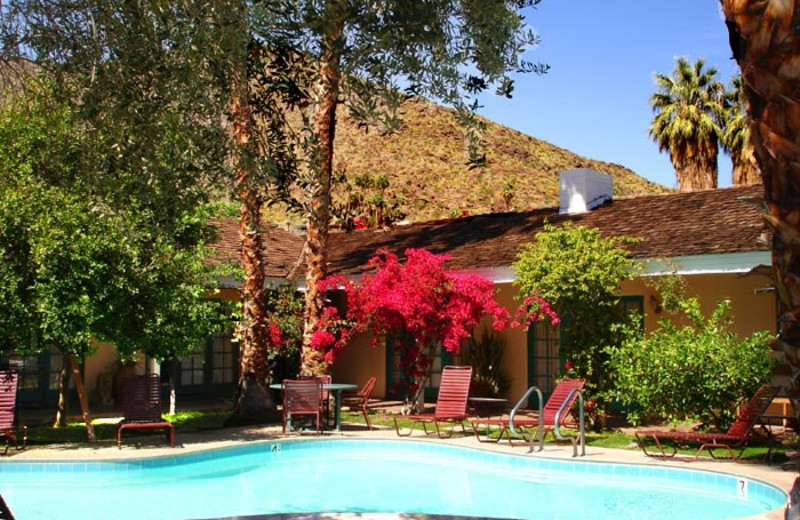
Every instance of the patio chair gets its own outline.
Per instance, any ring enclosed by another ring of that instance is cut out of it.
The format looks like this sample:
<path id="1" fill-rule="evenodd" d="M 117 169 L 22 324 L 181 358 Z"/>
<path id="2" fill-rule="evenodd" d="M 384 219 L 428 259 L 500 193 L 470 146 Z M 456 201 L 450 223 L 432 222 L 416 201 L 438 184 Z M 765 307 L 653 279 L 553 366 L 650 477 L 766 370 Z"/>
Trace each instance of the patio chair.
<path id="1" fill-rule="evenodd" d="M 732 426 L 724 433 L 704 433 L 660 431 L 636 431 L 635 435 L 639 445 L 647 456 L 689 461 L 696 461 L 699 457 L 703 450 L 707 450 L 712 458 L 730 458 L 739 463 L 739 457 L 749 442 L 756 440 L 765 440 L 770 444 L 767 454 L 769 458 L 775 440 L 768 428 L 763 428 L 765 435 L 757 434 L 755 427 L 761 423 L 761 417 L 780 390 L 779 386 L 762 385 L 742 410 Z M 699 448 L 693 457 L 675 457 L 679 447 L 700 444 Z M 648 452 L 644 442 L 645 438 L 652 438 L 659 453 Z M 726 449 L 730 457 L 715 457 L 713 450 L 719 448 Z M 662 441 L 670 441 L 672 450 L 669 455 L 664 448 Z M 739 450 L 739 455 L 734 454 L 733 449 Z"/>
<path id="2" fill-rule="evenodd" d="M 555 434 L 554 430 L 557 411 L 564 405 L 564 410 L 569 411 L 579 395 L 572 390 L 581 390 L 585 384 L 585 379 L 562 379 L 557 383 L 542 410 L 542 418 L 538 417 L 514 419 L 514 427 L 522 432 L 524 437 L 526 430 L 538 428 L 541 422 L 544 437 L 549 433 Z M 509 425 L 509 418 L 477 418 L 470 421 L 476 437 L 480 442 L 499 442 L 505 435 L 512 446 L 527 444 L 528 441 L 515 443 L 511 436 Z M 570 413 L 564 413 L 559 419 L 559 427 L 577 427 L 574 419 Z M 501 431 L 496 439 L 490 438 L 488 434 L 493 427 Z M 486 435 L 482 437 L 481 431 L 485 426 Z"/>
<path id="3" fill-rule="evenodd" d="M 285 434 L 287 430 L 287 424 L 290 424 L 292 416 L 301 415 L 312 415 L 315 417 L 316 429 L 317 434 L 321 433 L 321 401 L 322 383 L 317 379 L 304 379 L 302 380 L 284 380 L 282 384 L 283 410 L 283 433 Z"/>
<path id="4" fill-rule="evenodd" d="M 440 386 L 434 413 L 408 415 L 404 417 L 412 421 L 409 431 L 405 433 L 401 432 L 397 421 L 398 416 L 393 417 L 396 431 L 399 436 L 410 436 L 416 423 L 421 423 L 426 435 L 434 433 L 427 430 L 427 424 L 434 423 L 436 434 L 441 438 L 451 438 L 456 424 L 460 424 L 463 432 L 466 436 L 466 430 L 463 423 L 468 417 L 467 408 L 469 389 L 472 376 L 472 366 L 445 366 L 442 371 Z M 453 423 L 448 435 L 443 435 L 439 423 Z"/>
<path id="5" fill-rule="evenodd" d="M 133 376 L 126 380 L 123 393 L 123 409 L 124 417 L 117 425 L 117 447 L 121 449 L 122 434 L 124 430 L 154 430 L 163 429 L 170 447 L 174 447 L 174 426 L 161 416 L 160 383 L 160 378 L 156 373 L 142 376 Z"/>
<path id="6" fill-rule="evenodd" d="M 371 376 L 365 384 L 355 395 L 343 397 L 343 401 L 347 403 L 351 408 L 356 408 L 360 409 L 364 416 L 367 426 L 371 432 L 372 428 L 368 412 L 368 406 L 371 395 L 377 380 L 376 376 Z"/>
<path id="7" fill-rule="evenodd" d="M 328 420 L 330 412 L 330 390 L 324 388 L 324 385 L 328 385 L 332 383 L 332 375 L 323 374 L 325 375 L 309 376 L 299 376 L 297 380 L 316 380 L 322 385 L 320 393 L 320 403 L 321 417 L 323 424 L 327 426 L 329 422 Z"/>
<path id="8" fill-rule="evenodd" d="M 16 448 L 20 449 L 18 435 L 22 433 L 22 448 L 25 448 L 27 440 L 27 426 L 18 426 L 16 420 L 16 402 L 18 382 L 18 373 L 15 371 L 0 371 L 0 438 L 5 438 L 5 448 L 4 455 L 8 453 L 9 446 L 10 442 L 14 442 Z"/>

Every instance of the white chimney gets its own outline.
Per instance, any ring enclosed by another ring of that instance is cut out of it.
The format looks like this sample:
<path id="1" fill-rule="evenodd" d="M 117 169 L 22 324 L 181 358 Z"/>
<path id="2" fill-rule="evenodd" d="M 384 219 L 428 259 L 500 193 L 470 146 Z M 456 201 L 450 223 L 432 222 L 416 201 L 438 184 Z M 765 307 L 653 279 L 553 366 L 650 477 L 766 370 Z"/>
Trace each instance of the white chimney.
<path id="1" fill-rule="evenodd" d="M 587 212 L 607 202 L 612 201 L 613 185 L 612 177 L 590 169 L 577 169 L 559 172 L 559 180 L 560 206 L 559 214 L 570 214 Z"/>

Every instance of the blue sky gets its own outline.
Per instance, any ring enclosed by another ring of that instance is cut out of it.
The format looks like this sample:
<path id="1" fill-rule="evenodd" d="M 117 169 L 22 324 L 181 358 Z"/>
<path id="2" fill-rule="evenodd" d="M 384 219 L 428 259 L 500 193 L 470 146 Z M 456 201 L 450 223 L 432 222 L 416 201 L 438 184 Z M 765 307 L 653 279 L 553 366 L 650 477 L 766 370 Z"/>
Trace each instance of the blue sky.
<path id="1" fill-rule="evenodd" d="M 661 154 L 646 133 L 653 116 L 648 100 L 654 91 L 653 74 L 659 72 L 671 74 L 676 56 L 704 57 L 708 65 L 719 69 L 719 79 L 727 85 L 738 68 L 730 53 L 727 33 L 717 0 L 672 0 L 665 2 L 650 0 L 543 0 L 539 7 L 526 13 L 526 20 L 541 36 L 541 45 L 526 56 L 532 61 L 541 61 L 550 65 L 550 71 L 545 76 L 527 75 L 517 77 L 514 97 L 510 100 L 493 96 L 484 97 L 481 114 L 495 121 L 588 157 L 623 164 L 649 179 L 676 188 L 674 172 L 667 154 Z M 731 168 L 729 159 L 721 154 L 719 164 L 719 186 L 730 186 Z"/>

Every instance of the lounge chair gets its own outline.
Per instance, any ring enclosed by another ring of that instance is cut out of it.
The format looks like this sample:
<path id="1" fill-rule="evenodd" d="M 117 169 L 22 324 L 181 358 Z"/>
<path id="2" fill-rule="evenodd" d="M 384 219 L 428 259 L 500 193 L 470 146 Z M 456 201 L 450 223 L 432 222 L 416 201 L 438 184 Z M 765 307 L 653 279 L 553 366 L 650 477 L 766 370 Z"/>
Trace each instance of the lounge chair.
<path id="1" fill-rule="evenodd" d="M 322 384 L 318 379 L 312 378 L 301 380 L 284 380 L 282 384 L 283 408 L 283 433 L 285 434 L 287 430 L 287 424 L 290 424 L 292 416 L 299 415 L 312 415 L 315 417 L 316 429 L 317 434 L 321 433 L 321 400 Z"/>
<path id="2" fill-rule="evenodd" d="M 703 450 L 707 450 L 712 458 L 721 458 L 714 455 L 713 450 L 719 448 L 727 450 L 730 456 L 734 461 L 739 462 L 739 457 L 749 442 L 758 439 L 767 440 L 769 444 L 768 457 L 774 443 L 774 439 L 769 431 L 765 428 L 765 435 L 756 434 L 755 428 L 761 421 L 761 417 L 781 389 L 777 386 L 763 385 L 749 401 L 727 432 L 723 433 L 703 433 L 659 431 L 636 431 L 635 435 L 639 445 L 647 456 L 659 457 L 663 459 L 672 458 L 689 461 L 696 461 L 699 457 Z M 700 444 L 699 448 L 693 457 L 674 457 L 679 447 Z M 651 437 L 658 449 L 658 453 L 648 452 L 644 441 Z M 670 441 L 672 451 L 668 454 L 662 445 L 664 440 Z M 740 451 L 738 456 L 733 453 L 734 448 Z"/>
<path id="3" fill-rule="evenodd" d="M 18 375 L 16 371 L 0 371 L 0 438 L 5 438 L 6 441 L 4 454 L 7 454 L 10 442 L 14 441 L 16 449 L 20 449 L 18 435 L 22 433 L 22 448 L 25 447 L 27 440 L 27 430 L 26 426 L 18 426 L 16 422 L 16 403 L 18 380 Z"/>
<path id="4" fill-rule="evenodd" d="M 445 366 L 442 371 L 441 380 L 435 409 L 434 413 L 409 415 L 404 417 L 412 421 L 409 431 L 405 433 L 401 432 L 398 422 L 398 416 L 393 417 L 396 431 L 399 436 L 410 436 L 416 423 L 421 423 L 426 435 L 433 433 L 427 431 L 427 424 L 434 423 L 436 434 L 441 438 L 448 438 L 452 436 L 456 424 L 460 424 L 463 432 L 467 434 L 463 422 L 468 418 L 467 407 L 469 390 L 472 374 L 472 366 Z M 452 423 L 452 427 L 447 435 L 443 435 L 439 423 Z"/>
<path id="5" fill-rule="evenodd" d="M 550 431 L 555 435 L 554 430 L 556 415 L 563 405 L 566 412 L 570 411 L 578 395 L 574 390 L 581 390 L 585 384 L 585 379 L 562 379 L 557 384 L 543 408 L 541 421 L 539 417 L 515 419 L 514 424 L 515 429 L 519 429 L 524 435 L 526 430 L 538 428 L 541 423 L 545 437 Z M 510 418 L 493 419 L 489 418 L 477 418 L 470 421 L 476 437 L 480 442 L 499 442 L 505 435 L 512 446 L 527 444 L 527 441 L 522 443 L 515 443 L 511 436 L 509 426 Z M 568 412 L 559 417 L 559 427 L 573 427 L 577 426 L 571 418 Z M 500 432 L 497 438 L 490 438 L 488 434 L 493 427 Z M 481 428 L 485 428 L 486 434 L 482 437 Z"/>
<path id="6" fill-rule="evenodd" d="M 123 407 L 124 417 L 117 425 L 117 447 L 121 449 L 122 434 L 123 430 L 146 430 L 161 429 L 165 430 L 166 438 L 172 448 L 174 445 L 174 426 L 161 416 L 160 383 L 160 377 L 156 374 L 141 376 L 133 376 L 125 382 L 123 397 Z"/>
<path id="7" fill-rule="evenodd" d="M 362 388 L 353 396 L 344 396 L 343 399 L 351 408 L 356 408 L 360 409 L 364 416 L 367 426 L 371 432 L 372 428 L 368 412 L 368 406 L 371 395 L 377 380 L 376 376 L 371 376 Z"/>

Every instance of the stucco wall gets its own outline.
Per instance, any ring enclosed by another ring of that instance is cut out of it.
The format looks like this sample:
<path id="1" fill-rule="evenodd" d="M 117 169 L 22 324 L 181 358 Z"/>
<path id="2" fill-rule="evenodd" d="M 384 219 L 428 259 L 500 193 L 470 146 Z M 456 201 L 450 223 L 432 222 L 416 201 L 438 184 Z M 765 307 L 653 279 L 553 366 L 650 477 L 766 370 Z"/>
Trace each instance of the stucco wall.
<path id="1" fill-rule="evenodd" d="M 339 383 L 352 383 L 362 387 L 371 376 L 376 376 L 377 380 L 373 393 L 373 397 L 382 398 L 386 395 L 387 376 L 386 371 L 386 347 L 385 342 L 381 342 L 373 348 L 370 344 L 370 335 L 363 334 L 357 336 L 344 350 L 331 369 L 332 381 Z"/>
<path id="2" fill-rule="evenodd" d="M 702 309 L 707 315 L 712 312 L 717 301 L 723 298 L 730 298 L 733 317 L 733 330 L 741 335 L 749 335 L 758 330 L 776 331 L 776 299 L 774 293 L 757 293 L 754 291 L 770 286 L 767 278 L 756 276 L 743 277 L 737 274 L 705 274 L 686 276 L 689 294 L 700 298 Z M 332 372 L 335 381 L 363 384 L 369 376 L 375 375 L 379 378 L 373 396 L 384 397 L 386 388 L 386 350 L 383 344 L 374 349 L 369 346 L 369 337 L 361 336 L 348 347 L 334 365 Z M 502 366 L 512 382 L 507 396 L 513 402 L 524 393 L 528 386 L 528 368 L 527 331 L 522 327 L 504 330 L 501 335 L 508 340 Z M 670 316 L 659 308 L 660 300 L 654 290 L 642 279 L 622 283 L 622 296 L 643 296 L 645 319 L 645 328 L 648 333 L 655 329 L 660 318 Z M 516 291 L 511 284 L 498 285 L 498 302 L 512 310 L 517 308 Z M 489 326 L 488 320 L 480 325 Z"/>

